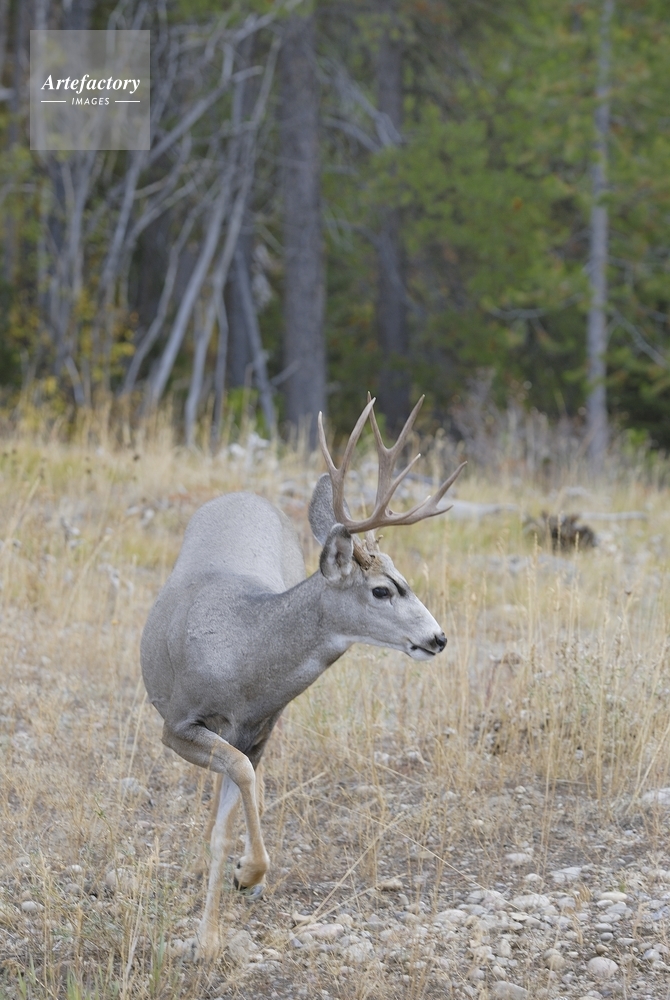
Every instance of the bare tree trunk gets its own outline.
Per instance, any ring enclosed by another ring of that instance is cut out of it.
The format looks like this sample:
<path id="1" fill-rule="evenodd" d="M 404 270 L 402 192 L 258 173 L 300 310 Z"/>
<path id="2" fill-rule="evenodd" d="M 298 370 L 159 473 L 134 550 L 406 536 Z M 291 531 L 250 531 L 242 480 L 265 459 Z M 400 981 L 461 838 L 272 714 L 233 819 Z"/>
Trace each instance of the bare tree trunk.
<path id="1" fill-rule="evenodd" d="M 611 22 L 614 8 L 614 0 L 604 0 L 601 17 L 595 120 L 595 161 L 593 167 L 593 205 L 591 214 L 590 257 L 589 273 L 591 301 L 588 319 L 587 341 L 589 389 L 587 401 L 587 428 L 589 443 L 589 454 L 595 470 L 599 471 L 602 467 L 608 443 L 608 425 L 606 395 L 607 303 L 608 219 L 608 207 L 603 202 L 607 189 L 608 140 L 610 112 L 610 79 Z"/>
<path id="2" fill-rule="evenodd" d="M 245 384 L 247 368 L 253 361 L 250 344 L 250 340 L 245 321 L 245 311 L 242 292 L 237 279 L 241 266 L 244 266 L 248 275 L 251 269 L 253 246 L 253 236 L 254 220 L 250 207 L 246 205 L 242 225 L 235 256 L 235 266 L 231 268 L 229 279 L 228 304 L 229 338 L 229 369 L 230 385 L 241 386 Z M 254 101 L 253 79 L 242 82 L 235 90 L 233 105 L 233 123 L 240 122 L 251 115 Z M 245 68 L 252 64 L 256 39 L 251 35 L 240 47 L 240 67 Z M 241 263 L 237 251 L 241 249 L 242 259 Z"/>
<path id="3" fill-rule="evenodd" d="M 274 436 L 275 428 L 275 417 L 271 387 L 268 377 L 265 356 L 263 349 L 258 322 L 255 310 L 249 274 L 239 246 L 235 255 L 235 264 L 237 272 L 236 280 L 240 293 L 245 322 L 252 354 L 255 378 L 259 391 L 261 406 L 269 433 Z"/>
<path id="4" fill-rule="evenodd" d="M 377 327 L 382 359 L 379 386 L 379 409 L 385 416 L 389 430 L 395 432 L 404 424 L 409 412 L 408 340 L 404 256 L 401 238 L 401 220 L 398 210 L 389 209 L 383 212 L 378 248 L 378 282 Z M 397 0 L 382 0 L 380 8 L 385 17 L 378 54 L 376 71 L 379 111 L 387 117 L 396 133 L 400 133 L 403 118 L 402 43 L 396 36 L 392 19 L 397 10 Z"/>
<path id="5" fill-rule="evenodd" d="M 198 406 L 202 392 L 206 356 L 212 329 L 207 329 L 206 321 L 203 314 L 202 301 L 199 299 L 194 312 L 195 340 L 195 347 L 192 365 L 190 387 L 185 406 L 185 436 L 187 448 L 193 448 L 194 444 L 197 413 Z"/>
<path id="6" fill-rule="evenodd" d="M 250 342 L 245 323 L 245 315 L 241 290 L 237 281 L 238 267 L 236 260 L 236 265 L 231 271 L 228 293 L 228 309 L 230 345 L 229 374 L 231 386 L 241 386 L 245 384 L 247 367 L 253 360 L 250 347 Z M 252 227 L 251 214 L 247 209 L 237 248 L 242 253 L 242 263 L 248 274 L 251 266 L 252 242 Z"/>
<path id="7" fill-rule="evenodd" d="M 187 329 L 192 313 L 205 281 L 214 255 L 226 215 L 229 211 L 228 227 L 218 271 L 221 277 L 215 277 L 215 285 L 220 282 L 219 288 L 223 288 L 238 240 L 244 211 L 253 177 L 253 168 L 256 152 L 256 134 L 265 111 L 274 74 L 278 48 L 277 43 L 273 42 L 263 76 L 261 88 L 255 103 L 254 112 L 240 147 L 229 151 L 229 162 L 220 193 L 215 202 L 204 244 L 171 328 L 168 340 L 149 387 L 149 402 L 151 406 L 156 406 L 165 388 Z M 231 212 L 229 208 L 231 191 L 236 177 L 240 177 L 240 185 Z"/>
<path id="8" fill-rule="evenodd" d="M 220 293 L 216 302 L 218 329 L 218 338 L 216 362 L 214 377 L 214 406 L 211 433 L 211 442 L 212 450 L 216 448 L 220 440 L 223 417 L 223 409 L 227 355 L 228 348 L 229 332 L 228 322 L 223 294 Z"/>
<path id="9" fill-rule="evenodd" d="M 295 427 L 307 423 L 309 447 L 316 447 L 316 417 L 326 406 L 325 342 L 323 329 L 325 282 L 321 222 L 319 137 L 319 97 L 316 70 L 314 17 L 292 13 L 285 22 L 280 62 L 280 132 L 282 171 L 283 224 L 285 279 L 284 304 L 284 366 L 292 371 L 285 384 L 287 420 Z"/>
<path id="10" fill-rule="evenodd" d="M 2 78 L 4 74 L 5 61 L 7 53 L 9 0 L 0 0 L 0 89 L 4 92 L 3 96 L 7 96 L 2 83 Z M 37 28 L 43 27 L 41 23 L 36 23 Z"/>

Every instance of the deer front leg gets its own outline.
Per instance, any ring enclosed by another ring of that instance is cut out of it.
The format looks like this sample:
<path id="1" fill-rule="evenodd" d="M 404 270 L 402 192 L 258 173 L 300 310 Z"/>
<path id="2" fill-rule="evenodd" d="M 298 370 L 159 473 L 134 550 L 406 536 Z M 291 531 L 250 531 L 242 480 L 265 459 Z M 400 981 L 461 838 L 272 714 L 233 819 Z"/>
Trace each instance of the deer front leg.
<path id="1" fill-rule="evenodd" d="M 248 757 L 211 731 L 200 725 L 189 725 L 177 732 L 165 723 L 162 736 L 163 743 L 175 751 L 185 760 L 224 775 L 215 824 L 212 833 L 213 838 L 219 828 L 223 842 L 230 817 L 229 811 L 222 814 L 223 805 L 232 810 L 237 800 L 231 801 L 232 791 L 225 797 L 226 777 L 236 787 L 242 800 L 247 832 L 247 848 L 243 857 L 238 863 L 235 878 L 235 887 L 260 895 L 269 865 L 269 859 L 263 841 L 256 797 L 257 793 L 254 768 Z M 210 889 L 216 884 L 216 877 L 210 873 Z M 219 861 L 217 868 L 222 873 L 223 862 Z"/>

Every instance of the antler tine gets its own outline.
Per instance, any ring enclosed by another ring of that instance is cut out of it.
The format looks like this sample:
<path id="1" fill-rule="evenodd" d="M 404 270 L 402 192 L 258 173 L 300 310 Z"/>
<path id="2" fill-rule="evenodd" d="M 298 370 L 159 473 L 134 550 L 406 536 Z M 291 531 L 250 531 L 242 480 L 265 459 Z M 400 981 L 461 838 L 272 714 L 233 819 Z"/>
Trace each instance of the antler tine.
<path id="1" fill-rule="evenodd" d="M 446 508 L 438 509 L 437 505 L 467 463 L 463 462 L 439 488 L 436 493 L 417 504 L 408 511 L 394 514 L 387 508 L 398 486 L 405 478 L 421 456 L 415 456 L 410 462 L 395 478 L 391 478 L 395 464 L 395 459 L 411 430 L 424 398 L 418 401 L 394 445 L 390 448 L 385 448 L 373 410 L 375 400 L 370 397 L 349 438 L 340 467 L 335 466 L 327 446 L 321 413 L 318 418 L 319 440 L 331 480 L 333 495 L 333 509 L 336 519 L 352 533 L 369 531 L 382 526 L 409 525 L 444 512 Z M 369 415 L 377 444 L 379 467 L 379 477 L 375 505 L 372 513 L 366 520 L 353 521 L 345 509 L 344 490 L 344 480 L 355 446 Z M 363 565 L 369 564 L 369 559 L 358 542 L 354 540 L 356 558 Z"/>
<path id="2" fill-rule="evenodd" d="M 352 521 L 345 511 L 344 492 L 344 480 L 356 445 L 375 402 L 373 397 L 368 402 L 352 431 L 346 446 L 340 467 L 336 467 L 329 452 L 324 431 L 322 413 L 318 414 L 318 429 L 320 446 L 325 459 L 332 485 L 333 497 L 333 508 L 337 521 L 352 531 L 358 531 L 357 522 Z"/>
<path id="3" fill-rule="evenodd" d="M 375 504 L 375 511 L 380 509 L 384 512 L 395 490 L 404 477 L 409 473 L 418 456 L 409 464 L 401 475 L 394 480 L 392 486 L 388 484 L 394 470 L 397 456 L 404 445 L 426 396 L 421 396 L 411 413 L 395 443 L 389 449 L 384 445 L 374 412 L 371 409 L 370 418 L 377 446 L 379 469 L 379 474 L 377 492 Z"/>
<path id="4" fill-rule="evenodd" d="M 396 515 L 391 515 L 386 523 L 396 525 L 409 525 L 445 512 L 448 508 L 438 508 L 437 505 L 449 488 L 457 478 L 467 462 L 463 462 L 439 488 L 437 492 L 406 512 Z"/>

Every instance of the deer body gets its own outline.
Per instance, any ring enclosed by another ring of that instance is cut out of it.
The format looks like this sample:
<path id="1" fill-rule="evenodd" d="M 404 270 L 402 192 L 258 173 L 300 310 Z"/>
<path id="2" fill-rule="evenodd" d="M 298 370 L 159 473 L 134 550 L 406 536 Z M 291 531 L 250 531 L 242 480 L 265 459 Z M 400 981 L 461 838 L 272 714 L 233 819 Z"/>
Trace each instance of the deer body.
<path id="1" fill-rule="evenodd" d="M 211 838 L 211 860 L 208 893 L 198 936 L 198 952 L 205 958 L 215 957 L 219 947 L 218 912 L 223 870 L 231 845 L 236 808 L 241 798 L 247 829 L 246 850 L 236 869 L 235 885 L 254 894 L 260 892 L 269 863 L 260 828 L 261 785 L 256 773 L 266 742 L 283 708 L 311 684 L 356 641 L 400 649 L 416 659 L 430 659 L 447 644 L 440 627 L 387 557 L 373 544 L 365 548 L 352 535 L 359 522 L 352 522 L 336 476 L 346 470 L 346 454 L 342 468 L 320 478 L 310 504 L 310 524 L 322 547 L 319 570 L 307 579 L 297 534 L 286 516 L 265 499 L 249 493 L 228 494 L 206 503 L 189 521 L 180 555 L 146 622 L 141 645 L 142 670 L 149 698 L 164 719 L 163 742 L 187 760 L 221 774 Z M 350 438 L 348 456 L 373 405 L 369 403 Z M 426 516 L 430 516 L 453 477 L 440 490 Z M 411 425 L 409 421 L 395 448 L 396 453 Z"/>

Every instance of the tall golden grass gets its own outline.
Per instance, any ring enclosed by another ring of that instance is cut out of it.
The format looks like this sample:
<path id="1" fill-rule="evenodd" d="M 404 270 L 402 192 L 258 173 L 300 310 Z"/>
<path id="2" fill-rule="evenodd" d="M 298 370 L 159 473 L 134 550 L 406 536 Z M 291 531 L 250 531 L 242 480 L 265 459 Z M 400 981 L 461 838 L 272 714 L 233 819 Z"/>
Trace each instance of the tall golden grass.
<path id="1" fill-rule="evenodd" d="M 275 995 L 334 990 L 343 996 L 429 996 L 432 986 L 420 964 L 403 979 L 391 969 L 371 966 L 354 977 L 339 977 L 335 958 L 295 959 L 287 945 L 293 912 L 368 913 L 380 880 L 396 875 L 431 907 L 477 885 L 501 885 L 504 852 L 533 844 L 539 874 L 599 832 L 599 839 L 615 838 L 621 819 L 637 816 L 641 793 L 670 783 L 670 685 L 668 674 L 670 524 L 666 490 L 626 475 L 591 484 L 577 467 L 552 494 L 514 469 L 494 475 L 470 467 L 456 486 L 460 500 L 514 504 L 518 509 L 479 519 L 442 518 L 385 533 L 382 545 L 445 629 L 450 645 L 437 661 L 420 665 L 397 653 L 357 645 L 288 709 L 266 753 L 267 810 L 263 821 L 273 865 L 265 900 L 251 907 L 232 892 L 224 900 L 222 923 L 249 928 L 256 941 L 286 957 Z M 174 447 L 167 428 L 124 448 L 105 439 L 65 443 L 19 431 L 0 445 L 0 693 L 1 796 L 0 997 L 214 997 L 229 989 L 244 991 L 242 972 L 224 961 L 212 969 L 186 963 L 172 942 L 192 936 L 204 899 L 206 852 L 202 843 L 213 780 L 161 746 L 159 717 L 145 699 L 139 664 L 139 641 L 146 614 L 175 560 L 187 521 L 199 504 L 222 492 L 249 488 L 278 503 L 294 521 L 312 571 L 319 555 L 307 527 L 306 503 L 321 466 L 318 458 L 274 448 L 211 457 Z M 523 513 L 580 507 L 602 512 L 639 511 L 645 518 L 593 523 L 602 543 L 594 551 L 557 553 L 523 532 Z M 645 818 L 650 844 L 662 847 L 662 821 Z M 373 462 L 363 459 L 358 487 L 373 476 Z"/>

